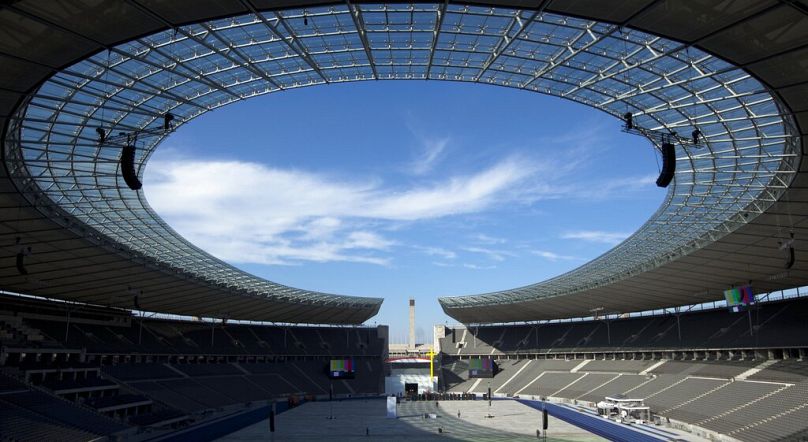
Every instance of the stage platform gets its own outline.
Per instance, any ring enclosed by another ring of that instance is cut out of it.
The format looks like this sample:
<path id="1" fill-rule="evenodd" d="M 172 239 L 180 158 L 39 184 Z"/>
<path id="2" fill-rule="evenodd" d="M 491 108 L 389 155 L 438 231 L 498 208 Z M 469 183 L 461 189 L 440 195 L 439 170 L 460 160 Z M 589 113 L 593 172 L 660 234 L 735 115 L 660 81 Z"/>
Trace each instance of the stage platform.
<path id="1" fill-rule="evenodd" d="M 415 441 L 433 440 L 450 441 L 537 441 L 536 430 L 541 428 L 541 412 L 514 401 L 494 401 L 490 409 L 491 418 L 487 417 L 489 410 L 488 401 L 440 401 L 438 406 L 433 402 L 402 402 L 398 407 L 399 419 L 387 419 L 385 400 L 350 400 L 338 402 L 310 402 L 276 416 L 276 433 L 270 433 L 268 419 L 217 440 L 226 442 L 267 440 L 290 441 Z M 607 440 L 551 416 L 547 440 L 555 442 L 568 441 L 582 442 Z M 424 413 L 437 413 L 437 419 L 424 419 Z M 329 419 L 332 406 L 334 419 Z"/>

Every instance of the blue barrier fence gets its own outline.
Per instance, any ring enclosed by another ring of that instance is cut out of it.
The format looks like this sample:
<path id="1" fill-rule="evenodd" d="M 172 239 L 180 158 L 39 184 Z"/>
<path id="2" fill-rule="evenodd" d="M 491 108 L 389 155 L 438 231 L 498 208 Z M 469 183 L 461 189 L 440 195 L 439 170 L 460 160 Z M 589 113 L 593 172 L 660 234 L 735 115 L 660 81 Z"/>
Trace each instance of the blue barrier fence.
<path id="1" fill-rule="evenodd" d="M 540 411 L 544 405 L 547 410 L 549 415 L 559 419 L 595 434 L 613 441 L 624 442 L 655 442 L 664 441 L 664 439 L 656 438 L 641 432 L 634 430 L 627 426 L 611 422 L 599 417 L 587 415 L 556 404 L 531 400 L 517 399 L 518 402 Z M 549 428 L 549 434 L 552 434 L 552 428 Z"/>

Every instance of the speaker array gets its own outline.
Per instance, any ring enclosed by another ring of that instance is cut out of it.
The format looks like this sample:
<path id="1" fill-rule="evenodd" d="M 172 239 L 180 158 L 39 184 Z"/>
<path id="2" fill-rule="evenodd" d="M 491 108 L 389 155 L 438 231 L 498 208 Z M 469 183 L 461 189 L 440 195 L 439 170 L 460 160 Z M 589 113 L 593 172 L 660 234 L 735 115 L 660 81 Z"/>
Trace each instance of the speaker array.
<path id="1" fill-rule="evenodd" d="M 127 144 L 127 145 L 123 147 L 120 159 L 120 165 L 122 177 L 129 188 L 133 190 L 138 190 L 142 188 L 142 184 L 137 175 L 135 168 L 135 157 L 136 149 L 134 145 Z"/>
<path id="2" fill-rule="evenodd" d="M 785 269 L 791 269 L 795 263 L 796 258 L 795 254 L 795 250 L 794 247 L 788 247 L 788 251 L 786 265 Z"/>
<path id="3" fill-rule="evenodd" d="M 660 174 L 656 181 L 656 185 L 663 188 L 667 187 L 674 177 L 676 165 L 676 154 L 674 145 L 670 143 L 663 143 L 661 147 L 662 159 L 662 166 Z"/>
<path id="4" fill-rule="evenodd" d="M 25 266 L 24 259 L 25 261 L 25 253 L 21 251 L 21 252 L 17 253 L 16 258 L 16 267 L 20 275 L 28 275 L 28 272 Z"/>

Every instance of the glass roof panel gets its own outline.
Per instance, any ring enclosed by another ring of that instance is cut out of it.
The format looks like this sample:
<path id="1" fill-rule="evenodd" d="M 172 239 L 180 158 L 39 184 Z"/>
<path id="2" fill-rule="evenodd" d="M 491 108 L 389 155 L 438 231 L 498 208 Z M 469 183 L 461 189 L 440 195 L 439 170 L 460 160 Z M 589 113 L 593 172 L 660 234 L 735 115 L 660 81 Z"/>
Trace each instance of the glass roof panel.
<path id="1" fill-rule="evenodd" d="M 657 266 L 690 252 L 696 241 L 713 241 L 741 226 L 739 212 L 759 213 L 768 207 L 794 175 L 798 151 L 793 127 L 768 90 L 744 71 L 691 46 L 615 25 L 533 11 L 454 4 L 347 4 L 251 14 L 183 26 L 118 45 L 62 70 L 41 86 L 15 120 L 10 140 L 12 173 L 30 199 L 42 198 L 107 240 L 150 258 L 159 265 L 193 274 L 199 280 L 270 298 L 351 306 L 377 304 L 380 299 L 345 297 L 291 288 L 253 277 L 211 256 L 184 240 L 157 216 L 140 193 L 129 189 L 120 176 L 119 159 L 122 144 L 136 145 L 136 169 L 142 171 L 152 151 L 171 133 L 159 130 L 166 111 L 175 116 L 174 127 L 228 103 L 282 90 L 337 81 L 425 78 L 501 85 L 569 98 L 619 117 L 633 111 L 637 125 L 686 137 L 697 127 L 705 141 L 676 146 L 677 174 L 661 207 L 635 234 L 605 254 L 569 273 L 529 286 L 490 294 L 440 299 L 443 304 L 454 307 L 506 303 L 557 296 L 603 285 Z M 98 143 L 97 128 L 116 140 Z"/>

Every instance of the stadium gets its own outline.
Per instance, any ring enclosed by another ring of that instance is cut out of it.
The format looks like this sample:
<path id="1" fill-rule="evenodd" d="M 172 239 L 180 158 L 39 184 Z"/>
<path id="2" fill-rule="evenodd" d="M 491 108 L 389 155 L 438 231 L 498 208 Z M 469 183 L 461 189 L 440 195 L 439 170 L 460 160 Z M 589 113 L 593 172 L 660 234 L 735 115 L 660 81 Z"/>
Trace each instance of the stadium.
<path id="1" fill-rule="evenodd" d="M 16 0 L 0 5 L 0 141 L 0 441 L 85 440 L 426 440 L 704 440 L 737 441 L 804 440 L 808 437 L 808 259 L 808 199 L 803 137 L 808 126 L 808 4 L 801 0 L 703 1 L 633 0 L 610 2 L 582 0 L 400 2 L 120 0 L 67 1 Z M 226 113 L 228 104 L 310 86 L 377 80 L 431 80 L 510 88 L 557 97 L 608 113 L 625 132 L 647 138 L 663 161 L 656 185 L 667 189 L 663 203 L 639 229 L 605 253 L 559 276 L 508 290 L 438 298 L 441 309 L 458 324 L 435 325 L 429 341 L 416 346 L 412 324 L 407 348 L 394 347 L 387 325 L 370 325 L 384 299 L 341 295 L 295 288 L 260 278 L 220 260 L 180 235 L 153 210 L 142 191 L 151 154 L 181 126 L 211 111 Z"/>

